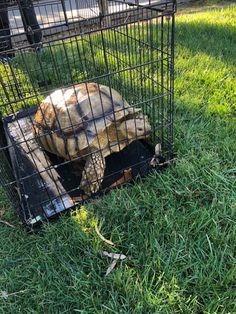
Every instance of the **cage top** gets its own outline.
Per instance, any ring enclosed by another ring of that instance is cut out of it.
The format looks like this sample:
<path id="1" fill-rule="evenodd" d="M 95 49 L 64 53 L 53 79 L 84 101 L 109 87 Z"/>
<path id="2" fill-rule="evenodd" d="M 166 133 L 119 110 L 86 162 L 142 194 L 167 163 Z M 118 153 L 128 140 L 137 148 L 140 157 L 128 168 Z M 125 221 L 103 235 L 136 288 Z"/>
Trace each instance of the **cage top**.
<path id="1" fill-rule="evenodd" d="M 99 1 L 118 2 L 130 5 L 150 5 L 162 3 L 175 3 L 178 1 L 176 0 L 78 0 L 76 1 L 75 1 L 80 8 L 92 6 L 93 4 L 97 2 L 98 3 Z M 5 2 L 7 3 L 8 7 L 14 6 L 19 4 L 22 3 L 22 0 L 6 0 Z M 31 2 L 35 3 L 39 2 L 46 4 L 50 4 L 54 2 L 57 2 L 57 0 L 34 0 Z M 60 0 L 60 2 L 63 2 L 67 0 L 65 0 Z"/>

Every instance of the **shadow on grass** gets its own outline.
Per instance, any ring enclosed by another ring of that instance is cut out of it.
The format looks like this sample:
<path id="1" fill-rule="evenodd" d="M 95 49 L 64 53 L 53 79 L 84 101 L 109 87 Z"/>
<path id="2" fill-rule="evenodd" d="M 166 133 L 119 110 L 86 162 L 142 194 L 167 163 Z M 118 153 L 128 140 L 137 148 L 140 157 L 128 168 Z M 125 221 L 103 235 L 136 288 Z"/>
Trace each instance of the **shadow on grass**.
<path id="1" fill-rule="evenodd" d="M 177 44 L 190 50 L 194 54 L 201 52 L 220 60 L 226 64 L 234 66 L 236 65 L 236 30 L 235 26 L 231 25 L 219 25 L 211 23 L 202 22 L 202 20 L 198 21 L 193 21 L 183 22 L 177 18 L 176 27 L 176 40 Z M 221 15 L 219 11 L 219 20 Z"/>

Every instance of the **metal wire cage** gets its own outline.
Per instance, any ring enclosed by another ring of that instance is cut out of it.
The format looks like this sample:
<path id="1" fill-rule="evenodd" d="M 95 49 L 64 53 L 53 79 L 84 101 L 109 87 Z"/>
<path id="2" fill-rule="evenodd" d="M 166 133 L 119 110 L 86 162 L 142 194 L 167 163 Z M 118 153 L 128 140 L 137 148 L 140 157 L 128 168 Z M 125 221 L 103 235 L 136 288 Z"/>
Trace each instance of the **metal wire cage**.
<path id="1" fill-rule="evenodd" d="M 26 224 L 31 227 L 106 191 L 139 176 L 144 176 L 154 169 L 161 169 L 162 164 L 172 159 L 173 153 L 173 98 L 174 44 L 174 17 L 176 9 L 176 1 L 172 0 L 157 1 L 93 0 L 88 1 L 68 0 L 19 0 L 11 2 L 0 1 L 0 110 L 1 115 L 0 146 L 0 192 L 6 194 Z"/>

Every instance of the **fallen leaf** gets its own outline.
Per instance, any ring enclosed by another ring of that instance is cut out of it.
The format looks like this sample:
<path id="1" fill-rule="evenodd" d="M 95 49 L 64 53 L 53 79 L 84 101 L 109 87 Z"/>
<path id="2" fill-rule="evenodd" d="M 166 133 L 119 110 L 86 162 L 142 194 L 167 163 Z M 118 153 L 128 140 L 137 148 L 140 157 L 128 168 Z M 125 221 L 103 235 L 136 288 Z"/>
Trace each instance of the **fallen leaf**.
<path id="1" fill-rule="evenodd" d="M 74 203 L 81 203 L 81 202 L 86 200 L 87 198 L 88 200 L 88 196 L 86 195 L 80 195 L 82 196 L 77 196 L 71 197 L 71 198 Z"/>
<path id="2" fill-rule="evenodd" d="M 96 224 L 95 226 L 95 230 L 98 235 L 104 242 L 113 246 L 115 245 L 113 242 L 105 238 L 100 232 Z"/>
<path id="3" fill-rule="evenodd" d="M 117 260 L 124 260 L 127 256 L 123 254 L 119 253 L 121 254 L 113 253 L 109 253 L 106 251 L 101 252 L 103 253 L 103 255 L 114 259 Z"/>
<path id="4" fill-rule="evenodd" d="M 156 144 L 155 149 L 155 155 L 160 155 L 161 153 L 161 143 L 157 143 L 159 144 Z"/>
<path id="5" fill-rule="evenodd" d="M 157 145 L 156 143 L 155 150 L 155 154 L 150 162 L 150 165 L 153 167 L 157 167 L 155 166 L 160 165 L 160 162 L 159 157 L 161 154 L 161 145 L 159 142 Z"/>
<path id="6" fill-rule="evenodd" d="M 113 260 L 111 264 L 109 266 L 106 272 L 105 276 L 109 275 L 111 272 L 115 267 L 117 263 L 117 260 Z"/>
<path id="7" fill-rule="evenodd" d="M 132 179 L 132 168 L 130 168 L 123 171 L 123 176 L 112 184 L 110 187 L 113 188 L 117 186 L 126 182 L 127 181 Z"/>
<path id="8" fill-rule="evenodd" d="M 6 300 L 8 297 L 8 295 L 7 291 L 1 291 L 1 297 Z"/>

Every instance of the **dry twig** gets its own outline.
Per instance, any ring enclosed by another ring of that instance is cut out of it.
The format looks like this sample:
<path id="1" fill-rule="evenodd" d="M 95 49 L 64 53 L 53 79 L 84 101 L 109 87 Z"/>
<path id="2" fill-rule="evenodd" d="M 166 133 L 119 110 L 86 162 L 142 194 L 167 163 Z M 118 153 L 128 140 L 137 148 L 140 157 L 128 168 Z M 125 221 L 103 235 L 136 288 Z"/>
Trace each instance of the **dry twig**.
<path id="1" fill-rule="evenodd" d="M 28 289 L 24 289 L 26 290 L 22 290 L 11 293 L 9 293 L 6 291 L 1 291 L 1 297 L 5 299 L 6 299 L 10 296 L 12 296 L 22 293 L 26 292 Z"/>
<path id="2" fill-rule="evenodd" d="M 15 226 L 4 220 L 0 219 L 0 223 L 4 224 L 12 228 L 15 228 Z"/>

